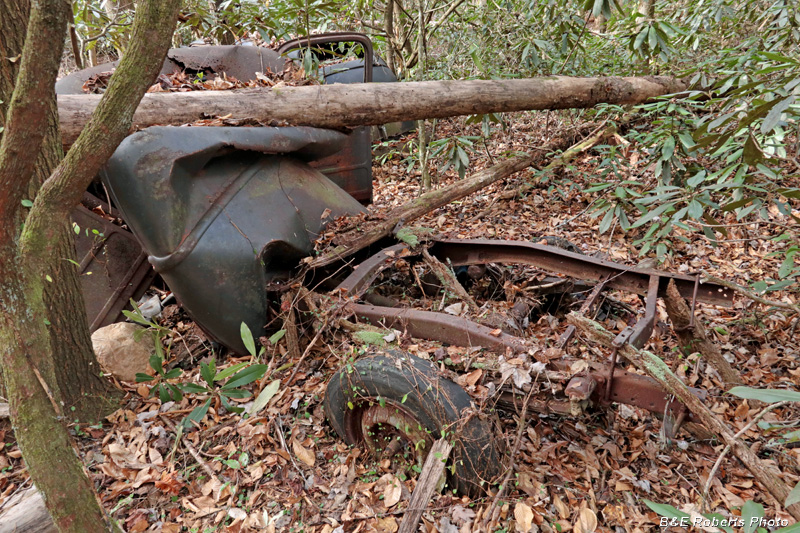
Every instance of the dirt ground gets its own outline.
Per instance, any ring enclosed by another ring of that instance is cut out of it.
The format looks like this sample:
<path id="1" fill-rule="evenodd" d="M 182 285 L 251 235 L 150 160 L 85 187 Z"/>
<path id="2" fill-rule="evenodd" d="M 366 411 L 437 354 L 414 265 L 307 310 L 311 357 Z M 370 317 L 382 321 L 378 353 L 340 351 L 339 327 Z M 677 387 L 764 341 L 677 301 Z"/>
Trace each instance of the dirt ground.
<path id="1" fill-rule="evenodd" d="M 252 417 L 239 416 L 213 401 L 207 417 L 181 434 L 174 428 L 208 396 L 187 393 L 180 402 L 163 402 L 150 394 L 150 384 L 119 383 L 127 393 L 123 406 L 99 425 L 72 427 L 105 507 L 129 532 L 304 531 L 311 533 L 396 532 L 417 482 L 413 467 L 407 471 L 368 453 L 363 446 L 347 446 L 326 420 L 323 401 L 331 375 L 366 354 L 398 349 L 434 362 L 446 376 L 459 381 L 487 412 L 503 450 L 517 450 L 509 489 L 496 498 L 496 485 L 484 496 L 470 498 L 446 489 L 429 501 L 420 526 L 427 532 L 528 531 L 648 531 L 657 529 L 660 518 L 643 501 L 670 504 L 691 513 L 710 512 L 736 516 L 747 499 L 764 504 L 767 518 L 792 519 L 756 481 L 745 466 L 730 456 L 723 460 L 704 502 L 702 489 L 723 446 L 713 438 L 702 440 L 683 430 L 673 442 L 665 443 L 660 418 L 646 411 L 619 405 L 591 410 L 576 417 L 534 414 L 520 420 L 520 410 L 497 410 L 491 394 L 497 378 L 489 369 L 505 361 L 504 355 L 415 339 L 400 331 L 372 335 L 349 332 L 336 322 L 337 297 L 331 295 L 317 314 L 300 325 L 302 351 L 322 327 L 322 334 L 299 364 L 285 337 L 273 344 L 265 340 L 266 352 L 260 359 L 269 369 L 263 379 L 248 386 L 254 397 L 276 380 L 280 383 L 266 406 Z M 642 235 L 615 228 L 600 236 L 590 210 L 597 193 L 584 192 L 599 173 L 597 154 L 588 150 L 569 167 L 541 177 L 533 168 L 434 212 L 413 224 L 449 238 L 492 238 L 538 242 L 544 237 L 562 237 L 586 254 L 634 266 L 642 260 L 632 242 Z M 750 387 L 796 389 L 800 379 L 800 342 L 795 334 L 798 318 L 738 296 L 732 309 L 698 304 L 698 313 L 716 344 Z M 660 268 L 677 274 L 698 271 L 742 284 L 768 277 L 779 268 L 778 245 L 768 239 L 780 227 L 731 226 L 728 237 L 715 246 L 699 233 L 689 233 Z M 707 405 L 737 433 L 761 410 L 722 392 L 718 373 L 697 356 L 681 358 L 663 304 L 659 303 L 657 328 L 647 349 L 663 357 L 690 385 L 708 390 Z M 468 175 L 515 151 L 534 150 L 553 135 L 577 126 L 559 113 L 510 114 L 506 131 L 497 130 L 486 143 L 475 142 Z M 743 435 L 762 459 L 781 469 L 785 482 L 793 488 L 800 479 L 800 447 L 779 437 L 800 425 L 800 407 L 796 403 L 772 411 Z M 412 133 L 380 149 L 390 157 L 374 167 L 375 199 L 370 211 L 380 214 L 420 194 L 418 167 L 408 173 L 405 143 L 416 138 Z M 173 333 L 165 341 L 184 370 L 179 382 L 199 382 L 199 361 L 208 360 L 212 346 L 179 308 L 169 306 L 161 320 Z M 531 268 L 504 269 L 503 284 L 493 287 L 476 283 L 471 289 L 486 322 L 502 327 L 513 305 L 543 274 Z M 422 309 L 442 309 L 456 300 L 414 289 L 413 269 L 399 257 L 397 266 L 377 281 L 380 293 Z M 548 356 L 565 327 L 564 313 L 580 305 L 580 299 L 565 296 L 517 327 Z M 7 420 L 0 431 L 5 446 L 0 458 L 0 501 L 31 484 Z M 624 328 L 643 306 L 637 297 L 611 292 L 602 321 L 611 332 Z M 580 337 L 568 347 L 566 357 L 603 361 L 609 353 Z M 479 127 L 450 119 L 437 123 L 436 136 L 480 135 Z M 626 155 L 637 165 L 639 180 L 651 180 L 643 149 L 632 145 Z M 441 175 L 432 168 L 437 187 L 458 178 L 452 169 Z M 217 360 L 220 367 L 254 359 L 222 355 Z M 797 303 L 797 294 L 771 292 L 770 299 Z M 532 185 L 523 195 L 515 194 L 524 185 Z"/>

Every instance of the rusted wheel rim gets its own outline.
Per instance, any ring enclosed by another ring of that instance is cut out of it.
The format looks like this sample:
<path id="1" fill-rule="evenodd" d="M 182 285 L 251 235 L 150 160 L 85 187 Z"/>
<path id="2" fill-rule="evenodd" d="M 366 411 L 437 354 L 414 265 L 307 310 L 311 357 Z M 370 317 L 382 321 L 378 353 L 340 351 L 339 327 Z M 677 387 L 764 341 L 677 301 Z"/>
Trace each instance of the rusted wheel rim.
<path id="1" fill-rule="evenodd" d="M 351 430 L 356 430 L 361 436 L 368 450 L 378 457 L 391 460 L 396 463 L 405 463 L 409 466 L 414 465 L 421 469 L 434 440 L 426 428 L 419 422 L 415 416 L 401 405 L 384 401 L 378 403 L 371 402 L 361 406 L 359 416 L 350 417 Z"/>

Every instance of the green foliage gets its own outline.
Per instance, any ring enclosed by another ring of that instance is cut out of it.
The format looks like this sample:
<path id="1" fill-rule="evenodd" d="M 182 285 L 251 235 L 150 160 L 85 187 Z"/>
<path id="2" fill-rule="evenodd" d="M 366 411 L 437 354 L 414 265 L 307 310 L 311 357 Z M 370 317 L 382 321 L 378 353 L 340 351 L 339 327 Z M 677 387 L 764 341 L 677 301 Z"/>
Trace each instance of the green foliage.
<path id="1" fill-rule="evenodd" d="M 800 392 L 788 390 L 766 389 L 758 389 L 741 386 L 730 388 L 729 393 L 740 398 L 757 400 L 768 404 L 784 401 L 800 402 Z M 765 514 L 763 505 L 748 499 L 741 508 L 741 528 L 746 533 L 766 533 L 766 529 L 759 527 L 760 519 L 764 518 Z M 690 516 L 670 505 L 657 503 L 648 500 L 644 500 L 647 506 L 659 515 L 672 519 L 688 518 Z M 800 503 L 800 482 L 790 492 L 783 506 L 787 507 L 796 503 Z M 781 533 L 793 533 L 798 531 L 797 524 L 777 530 Z M 723 518 L 719 515 L 702 515 L 709 519 L 714 517 Z M 722 527 L 723 530 L 733 532 L 731 527 Z M 771 427 L 758 424 L 764 429 L 771 429 Z M 796 438 L 800 439 L 800 430 L 797 434 Z"/>
<path id="2" fill-rule="evenodd" d="M 367 345 L 383 346 L 387 343 L 384 339 L 385 333 L 363 330 L 361 330 L 354 333 L 354 336 L 362 342 Z"/>
<path id="3" fill-rule="evenodd" d="M 249 415 L 254 416 L 263 409 L 278 392 L 280 388 L 280 380 L 275 380 L 267 385 L 259 394 L 248 412 Z"/>
<path id="4" fill-rule="evenodd" d="M 421 241 L 427 239 L 433 232 L 433 230 L 429 228 L 409 227 L 403 226 L 395 233 L 395 237 L 402 242 L 413 248 L 419 245 Z"/>
<path id="5" fill-rule="evenodd" d="M 164 361 L 163 357 L 163 353 L 157 353 L 150 356 L 149 363 L 155 372 L 156 376 L 152 376 L 142 373 L 136 373 L 136 383 L 148 382 L 155 381 L 150 391 L 150 396 L 158 396 L 162 402 L 173 401 L 180 401 L 182 398 L 181 387 L 172 383 L 166 381 L 180 377 L 182 370 L 176 367 L 166 372 L 163 366 Z"/>
<path id="6" fill-rule="evenodd" d="M 133 309 L 132 311 L 123 310 L 123 315 L 130 320 L 147 328 L 134 333 L 134 338 L 137 342 L 146 334 L 151 334 L 154 343 L 155 353 L 149 357 L 149 364 L 154 371 L 155 377 L 144 373 L 136 373 L 136 383 L 154 382 L 149 392 L 151 396 L 158 396 L 162 402 L 173 401 L 178 401 L 182 399 L 181 387 L 167 381 L 177 379 L 182 373 L 181 369 L 175 367 L 167 372 L 164 368 L 164 361 L 168 358 L 164 351 L 163 339 L 168 338 L 171 334 L 170 330 L 145 317 L 135 301 L 131 298 L 130 303 Z"/>
<path id="7" fill-rule="evenodd" d="M 599 197 L 592 208 L 601 232 L 620 230 L 632 233 L 642 255 L 652 254 L 663 260 L 677 244 L 701 236 L 714 245 L 730 237 L 730 224 L 775 228 L 768 236 L 781 267 L 752 287 L 760 292 L 796 287 L 800 274 L 800 220 L 795 216 L 791 225 L 776 220 L 776 216 L 791 217 L 800 200 L 800 189 L 786 185 L 786 177 L 800 171 L 798 160 L 800 61 L 795 53 L 800 40 L 800 14 L 788 0 L 716 0 L 709 2 L 656 1 L 652 13 L 640 14 L 637 3 L 620 4 L 613 0 L 492 0 L 460 3 L 452 10 L 449 0 L 429 0 L 423 4 L 428 52 L 424 67 L 416 60 L 420 3 L 406 1 L 395 12 L 391 36 L 383 25 L 384 0 L 292 0 L 285 2 L 188 1 L 185 6 L 175 43 L 185 44 L 199 38 L 222 44 L 253 36 L 266 41 L 325 31 L 348 30 L 370 31 L 378 54 L 392 62 L 399 77 L 434 79 L 505 78 L 557 74 L 581 75 L 630 75 L 661 72 L 684 76 L 692 82 L 692 91 L 682 99 L 664 98 L 626 111 L 612 106 L 567 114 L 618 119 L 626 112 L 633 127 L 622 134 L 647 158 L 635 166 L 616 144 L 598 147 L 600 176 L 591 177 Z M 98 0 L 74 2 L 77 31 L 87 44 L 124 50 L 127 14 L 105 9 Z M 464 177 L 480 137 L 460 133 L 430 142 L 430 155 L 442 172 L 452 168 Z M 490 136 L 502 115 L 471 116 L 466 123 L 481 123 L 483 138 Z M 311 50 L 300 50 L 301 62 L 309 75 L 318 72 L 319 58 Z M 409 172 L 420 158 L 415 150 L 405 150 Z M 554 192 L 571 185 L 567 179 Z M 115 15 L 119 20 L 105 29 Z"/>
<path id="8" fill-rule="evenodd" d="M 241 399 L 250 397 L 251 393 L 242 387 L 262 378 L 267 370 L 267 365 L 255 364 L 248 366 L 247 362 L 238 363 L 222 370 L 217 371 L 215 358 L 206 363 L 201 363 L 201 377 L 205 383 L 201 384 L 190 383 L 180 386 L 184 393 L 201 394 L 207 394 L 211 395 L 206 402 L 192 411 L 184 420 L 183 425 L 188 428 L 195 422 L 199 423 L 206 414 L 214 396 L 218 397 L 222 406 L 229 411 L 242 414 L 244 408 L 233 405 L 229 400 L 234 399 Z"/>
<path id="9" fill-rule="evenodd" d="M 758 526 L 764 517 L 764 506 L 749 499 L 741 508 L 739 517 L 734 516 L 727 518 L 717 513 L 705 514 L 700 515 L 716 527 L 727 533 L 734 533 L 737 529 L 747 533 L 766 533 L 767 529 Z M 659 515 L 668 518 L 672 525 L 680 526 L 684 529 L 693 524 L 695 519 L 689 514 L 679 510 L 672 505 L 658 503 L 643 499 L 646 505 Z M 799 532 L 798 523 L 776 530 L 776 533 L 795 533 Z M 737 527 L 723 526 L 723 524 L 736 524 Z"/>
<path id="10" fill-rule="evenodd" d="M 689 514 L 679 510 L 672 506 L 667 504 L 662 504 L 643 499 L 644 503 L 652 510 L 661 516 L 678 519 L 685 518 L 690 518 Z"/>
<path id="11" fill-rule="evenodd" d="M 284 337 L 286 333 L 286 329 L 281 329 L 269 337 L 269 341 L 271 345 L 275 345 L 276 344 Z"/>
<path id="12" fill-rule="evenodd" d="M 775 226 L 775 215 L 793 217 L 800 191 L 784 185 L 787 169 L 800 170 L 797 162 L 798 106 L 796 102 L 800 80 L 800 63 L 788 50 L 788 44 L 797 42 L 797 29 L 782 18 L 786 14 L 777 2 L 733 2 L 726 4 L 687 4 L 679 10 L 659 3 L 672 33 L 665 28 L 662 39 L 677 52 L 654 56 L 652 46 L 668 47 L 650 39 L 650 30 L 644 24 L 631 49 L 670 70 L 678 69 L 687 59 L 695 62 L 687 73 L 697 89 L 682 99 L 665 98 L 637 107 L 634 119 L 640 123 L 626 134 L 627 139 L 647 150 L 649 173 L 631 181 L 630 176 L 640 173 L 610 147 L 600 147 L 604 180 L 595 184 L 604 194 L 596 204 L 594 216 L 601 216 L 600 231 L 608 231 L 616 220 L 623 231 L 635 231 L 642 255 L 654 251 L 662 259 L 679 239 L 687 241 L 700 232 L 713 245 L 729 237 L 726 225 L 761 224 Z M 779 270 L 753 287 L 760 291 L 784 289 L 796 283 L 800 270 L 796 260 L 800 226 L 776 223 L 785 230 L 774 232 L 772 238 L 782 259 Z M 728 48 L 696 50 L 711 34 Z M 610 106 L 600 111 L 615 117 L 623 113 Z M 749 25 L 757 23 L 768 30 L 759 32 Z M 717 21 L 706 29 L 700 21 Z M 651 28 L 662 22 L 647 20 Z"/>
<path id="13" fill-rule="evenodd" d="M 96 0 L 75 0 L 72 5 L 74 23 L 81 55 L 84 59 L 90 50 L 101 53 L 117 55 L 126 49 L 133 20 L 134 6 L 133 2 L 118 1 L 114 2 L 109 1 L 103 2 Z"/>
<path id="14" fill-rule="evenodd" d="M 730 388 L 728 392 L 733 395 L 745 399 L 751 399 L 760 401 L 766 403 L 774 403 L 784 401 L 800 402 L 800 392 L 796 391 L 779 389 L 758 389 L 741 386 Z"/>
<path id="15" fill-rule="evenodd" d="M 183 42 L 187 43 L 198 39 L 209 40 L 218 44 L 232 44 L 243 39 L 257 37 L 267 42 L 276 39 L 289 39 L 297 36 L 330 31 L 337 28 L 330 23 L 337 18 L 343 4 L 334 0 L 290 0 L 283 2 L 257 2 L 228 0 L 212 2 L 201 0 L 191 0 L 185 3 L 184 11 L 187 15 L 178 26 L 178 34 Z"/>
<path id="16" fill-rule="evenodd" d="M 240 334 L 243 342 L 249 353 L 255 357 L 256 355 L 256 351 L 254 339 L 252 333 L 246 323 L 242 322 L 240 326 Z"/>
<path id="17" fill-rule="evenodd" d="M 439 172 L 443 173 L 452 166 L 458 172 L 459 178 L 463 179 L 469 166 L 469 157 L 468 152 L 474 151 L 474 142 L 480 140 L 480 137 L 474 136 L 455 136 L 453 137 L 440 139 L 433 141 L 429 144 L 430 153 L 430 157 L 434 158 L 438 157 L 444 159 L 444 164 L 439 168 Z"/>
<path id="18" fill-rule="evenodd" d="M 799 481 L 791 491 L 785 502 L 786 507 L 796 504 L 800 503 L 800 483 Z"/>
<path id="19" fill-rule="evenodd" d="M 149 364 L 154 369 L 155 377 L 142 373 L 136 375 L 136 382 L 153 382 L 150 394 L 157 395 L 162 402 L 171 401 L 180 401 L 184 394 L 211 395 L 203 404 L 197 407 L 184 419 L 182 426 L 188 429 L 193 423 L 199 423 L 207 413 L 212 401 L 215 396 L 219 398 L 220 402 L 228 411 L 241 413 L 245 410 L 230 403 L 230 399 L 242 399 L 250 397 L 251 393 L 242 387 L 261 379 L 267 371 L 267 365 L 241 362 L 218 371 L 215 358 L 200 364 L 200 374 L 204 383 L 169 383 L 181 376 L 183 370 L 176 368 L 166 371 L 164 367 L 165 355 L 162 344 L 162 338 L 169 333 L 169 330 L 144 317 L 135 302 L 131 300 L 133 311 L 123 311 L 126 317 L 155 331 L 155 353 L 150 357 Z M 243 342 L 253 357 L 257 357 L 254 340 L 248 327 L 242 322 L 241 333 Z M 278 381 L 269 385 L 267 389 L 275 388 L 275 392 L 259 395 L 257 402 L 263 402 L 262 408 L 277 391 Z M 263 346 L 258 356 L 264 351 Z"/>

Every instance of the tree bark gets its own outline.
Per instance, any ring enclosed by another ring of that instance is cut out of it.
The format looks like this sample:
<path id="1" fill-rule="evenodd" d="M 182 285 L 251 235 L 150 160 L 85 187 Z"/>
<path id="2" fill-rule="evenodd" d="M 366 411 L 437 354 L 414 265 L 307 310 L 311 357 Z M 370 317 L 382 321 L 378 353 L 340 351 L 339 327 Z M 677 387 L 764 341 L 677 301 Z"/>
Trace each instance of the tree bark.
<path id="1" fill-rule="evenodd" d="M 480 313 L 480 308 L 464 287 L 457 279 L 451 269 L 435 257 L 431 256 L 428 250 L 423 250 L 423 257 L 425 262 L 440 282 L 445 290 L 445 292 L 449 291 L 453 294 L 454 298 L 462 302 L 470 311 L 476 315 Z"/>
<path id="2" fill-rule="evenodd" d="M 536 157 L 528 154 L 524 154 L 509 159 L 482 171 L 467 179 L 458 181 L 449 186 L 429 192 L 389 212 L 386 219 L 371 227 L 359 235 L 344 235 L 343 240 L 353 236 L 352 240 L 312 260 L 307 264 L 311 268 L 317 268 L 329 265 L 366 247 L 391 234 L 395 227 L 399 224 L 405 224 L 457 199 L 468 195 L 492 183 L 528 167 L 535 161 Z"/>
<path id="3" fill-rule="evenodd" d="M 70 4 L 69 0 L 51 0 L 42 3 L 42 8 L 33 11 L 30 16 L 30 24 L 26 27 L 23 22 L 27 4 L 26 0 L 16 2 L 3 0 L 11 5 L 3 5 L 3 19 L 9 16 L 16 30 L 24 28 L 29 45 L 24 47 L 13 59 L 19 62 L 18 70 L 13 67 L 4 67 L 5 72 L 15 77 L 3 81 L 3 89 L 13 86 L 13 90 L 4 93 L 11 96 L 5 110 L 4 130 L 0 145 L 0 189 L 4 194 L 0 195 L 0 242 L 11 242 L 18 230 L 15 223 L 20 215 L 22 199 L 27 192 L 37 161 L 32 155 L 38 154 L 46 133 L 49 118 L 52 107 L 46 104 L 52 94 L 66 30 L 66 20 L 62 20 Z M 10 60 L 2 57 L 3 65 Z M 8 39 L 17 43 L 19 39 Z"/>
<path id="4" fill-rule="evenodd" d="M 416 531 L 423 514 L 436 490 L 442 475 L 445 471 L 447 461 L 452 449 L 452 445 L 442 438 L 434 443 L 426 459 L 416 485 L 407 511 L 397 533 L 412 533 Z"/>
<path id="5" fill-rule="evenodd" d="M 394 0 L 386 0 L 386 5 L 384 9 L 384 30 L 386 34 L 386 42 L 387 50 L 386 57 L 387 65 L 391 72 L 396 74 L 394 60 L 395 60 L 394 37 Z"/>
<path id="6" fill-rule="evenodd" d="M 620 349 L 620 353 L 640 370 L 659 382 L 666 391 L 676 396 L 705 426 L 722 439 L 742 462 L 777 501 L 780 506 L 784 506 L 791 490 L 779 476 L 777 471 L 766 464 L 742 441 L 696 396 L 688 388 L 669 368 L 660 358 L 650 352 L 638 350 L 627 344 Z M 593 320 L 575 313 L 570 313 L 566 319 L 585 335 L 607 347 L 610 347 L 615 336 Z M 785 508 L 796 520 L 800 521 L 800 504 L 794 504 Z"/>
<path id="7" fill-rule="evenodd" d="M 44 183 L 34 201 L 20 239 L 20 247 L 23 254 L 32 259 L 44 257 L 51 248 L 56 237 L 51 220 L 67 219 L 73 208 L 80 200 L 86 188 L 130 130 L 134 113 L 147 89 L 154 81 L 161 69 L 174 29 L 180 0 L 153 0 L 138 7 L 131 37 L 132 44 L 110 81 L 108 88 L 74 144 L 54 172 Z"/>
<path id="8" fill-rule="evenodd" d="M 4 14 L 0 19 L 0 125 L 5 126 L 5 119 L 19 69 L 19 60 L 23 48 L 29 14 L 29 1 L 13 0 L 0 0 L 0 11 Z"/>
<path id="9" fill-rule="evenodd" d="M 673 281 L 670 281 L 664 300 L 667 312 L 673 324 L 673 328 L 679 340 L 681 352 L 687 356 L 697 352 L 701 353 L 706 359 L 719 373 L 724 383 L 724 389 L 727 390 L 733 386 L 743 384 L 741 377 L 724 358 L 718 347 L 707 337 L 704 327 L 696 318 L 692 321 L 692 311 L 679 293 Z M 691 322 L 693 327 L 689 327 Z"/>
<path id="10" fill-rule="evenodd" d="M 71 417 L 90 422 L 96 422 L 113 410 L 112 404 L 117 391 L 110 383 L 100 377 L 100 370 L 94 354 L 88 328 L 83 317 L 72 312 L 71 309 L 85 309 L 77 271 L 67 259 L 74 259 L 73 233 L 68 221 L 52 222 L 59 233 L 50 256 L 36 265 L 40 279 L 53 280 L 43 284 L 45 306 L 50 333 L 55 375 L 63 402 Z M 41 148 L 35 160 L 35 166 L 27 187 L 27 198 L 33 198 L 38 189 L 63 157 L 59 132 L 55 97 L 50 97 L 45 108 L 45 125 Z M 0 57 L 17 57 L 22 51 L 30 9 L 30 0 L 0 0 L 0 10 L 4 14 L 0 23 Z M 0 102 L 10 102 L 17 76 L 19 62 L 3 61 L 0 65 Z M 14 227 L 19 229 L 24 221 L 24 211 L 17 208 Z M 7 110 L 4 103 L 0 105 L 4 117 Z"/>
<path id="11" fill-rule="evenodd" d="M 430 26 L 432 27 L 425 29 L 429 38 L 431 38 L 436 32 L 449 18 L 452 13 L 466 0 L 453 0 L 445 12 L 436 23 Z M 415 66 L 420 56 L 418 48 L 417 47 L 405 62 L 405 69 L 407 70 Z M 483 0 L 483 4 L 479 7 L 485 11 L 486 4 L 485 0 Z"/>
<path id="12" fill-rule="evenodd" d="M 16 438 L 31 476 L 47 495 L 49 510 L 55 523 L 64 531 L 99 531 L 107 528 L 104 514 L 65 427 L 61 420 L 60 391 L 55 378 L 42 279 L 38 275 L 39 263 L 27 263 L 19 254 L 17 243 L 22 212 L 21 202 L 36 181 L 35 165 L 52 163 L 53 152 L 39 151 L 48 136 L 57 153 L 58 146 L 53 87 L 63 46 L 70 3 L 64 0 L 40 1 L 32 12 L 27 1 L 3 2 L 3 30 L 11 30 L 19 34 L 4 36 L 5 45 L 19 46 L 22 34 L 26 35 L 25 46 L 15 60 L 19 60 L 19 68 L 4 68 L 2 86 L 4 92 L 13 87 L 5 113 L 5 129 L 0 146 L 0 181 L 4 194 L 0 199 L 0 296 L 0 340 L 3 376 L 10 405 L 10 415 Z M 65 228 L 63 224 L 54 223 L 54 234 Z"/>
<path id="13" fill-rule="evenodd" d="M 552 76 L 547 77 L 513 80 L 434 81 L 399 83 L 346 84 L 225 91 L 203 91 L 172 93 L 150 93 L 145 96 L 135 114 L 133 125 L 138 128 L 159 124 L 185 124 L 213 115 L 229 115 L 233 118 L 253 118 L 265 122 L 284 121 L 290 124 L 334 128 L 384 124 L 397 121 L 528 110 L 587 108 L 602 103 L 625 105 L 641 103 L 658 96 L 685 90 L 687 85 L 683 81 L 669 77 L 628 77 L 578 78 Z M 100 95 L 60 95 L 58 99 L 62 136 L 66 145 L 74 141 L 100 99 Z"/>
<path id="14" fill-rule="evenodd" d="M 637 8 L 638 13 L 642 16 L 642 24 L 648 21 L 653 19 L 655 16 L 655 0 L 639 0 Z"/>
<path id="15" fill-rule="evenodd" d="M 31 476 L 45 496 L 47 508 L 57 528 L 63 532 L 106 531 L 115 527 L 109 524 L 63 422 L 60 388 L 55 377 L 52 342 L 62 342 L 49 319 L 54 311 L 67 324 L 71 310 L 65 307 L 65 294 L 51 292 L 56 309 L 48 313 L 44 286 L 56 278 L 47 268 L 65 261 L 64 234 L 67 217 L 94 175 L 129 129 L 131 118 L 140 98 L 160 69 L 174 29 L 179 0 L 141 2 L 134 26 L 136 42 L 122 63 L 94 117 L 73 150 L 44 183 L 26 217 L 22 201 L 35 192 L 35 171 L 47 168 L 58 154 L 56 107 L 53 87 L 65 36 L 70 5 L 69 0 L 39 0 L 31 11 L 24 45 L 16 78 L 3 81 L 3 87 L 13 86 L 12 98 L 5 112 L 4 130 L 0 146 L 0 232 L 0 355 L 14 433 Z M 27 0 L 14 3 L 4 0 L 3 22 L 10 19 L 18 30 L 28 7 Z M 88 338 L 87 322 L 74 321 L 73 328 L 83 328 L 82 334 Z M 61 287 L 68 293 L 78 293 L 76 285 Z M 5 68 L 3 73 L 14 75 L 13 69 Z M 76 313 L 84 317 L 82 305 Z M 45 146 L 49 135 L 51 147 Z M 22 216 L 26 221 L 20 230 Z"/>

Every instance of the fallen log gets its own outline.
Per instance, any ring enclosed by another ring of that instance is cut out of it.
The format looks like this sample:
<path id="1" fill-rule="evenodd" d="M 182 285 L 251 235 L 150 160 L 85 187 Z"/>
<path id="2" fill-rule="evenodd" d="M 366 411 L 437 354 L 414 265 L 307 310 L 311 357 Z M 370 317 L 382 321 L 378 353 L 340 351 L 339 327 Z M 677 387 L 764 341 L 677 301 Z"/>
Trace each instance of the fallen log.
<path id="1" fill-rule="evenodd" d="M 483 188 L 496 181 L 509 176 L 530 166 L 537 158 L 533 155 L 525 154 L 513 157 L 477 173 L 472 177 L 458 181 L 449 186 L 426 193 L 391 211 L 384 220 L 376 224 L 351 240 L 346 235 L 341 239 L 348 243 L 340 245 L 307 263 L 308 268 L 318 268 L 332 264 L 366 247 L 391 234 L 398 224 L 405 224 L 453 201 Z"/>
<path id="2" fill-rule="evenodd" d="M 791 490 L 779 476 L 775 468 L 769 466 L 754 453 L 749 446 L 737 437 L 730 428 L 719 419 L 698 397 L 691 393 L 687 386 L 679 379 L 659 357 L 647 351 L 636 349 L 626 343 L 618 352 L 639 369 L 660 383 L 665 390 L 674 395 L 710 430 L 718 436 L 733 452 L 775 499 L 780 506 L 784 507 Z M 576 327 L 581 333 L 609 349 L 615 336 L 597 322 L 573 312 L 567 316 L 568 322 Z M 794 504 L 785 508 L 796 520 L 800 522 L 800 504 Z"/>
<path id="3" fill-rule="evenodd" d="M 338 239 L 342 244 L 307 262 L 308 268 L 320 268 L 341 260 L 391 234 L 398 225 L 406 224 L 438 208 L 475 192 L 497 181 L 531 166 L 549 152 L 565 149 L 563 153 L 548 164 L 544 169 L 551 170 L 567 163 L 576 156 L 578 151 L 583 151 L 593 146 L 608 134 L 615 131 L 613 126 L 596 128 L 588 137 L 570 147 L 566 138 L 558 138 L 549 143 L 536 154 L 524 154 L 512 157 L 502 162 L 483 170 L 468 178 L 456 182 L 448 186 L 424 194 L 393 210 L 381 221 L 362 232 L 341 235 Z"/>
<path id="4" fill-rule="evenodd" d="M 0 533 L 59 533 L 45 506 L 43 498 L 37 487 L 33 486 L 19 492 L 8 499 L 0 508 Z"/>
<path id="5" fill-rule="evenodd" d="M 234 119 L 249 118 L 268 123 L 276 121 L 297 125 L 336 128 L 386 124 L 391 122 L 487 113 L 551 109 L 588 108 L 600 103 L 623 105 L 639 104 L 655 97 L 685 90 L 687 85 L 679 79 L 662 76 L 581 78 L 551 76 L 546 77 L 510 80 L 433 81 L 398 83 L 338 84 L 318 86 L 286 87 L 224 91 L 201 91 L 146 94 L 135 113 L 133 127 L 140 128 L 158 124 L 186 124 L 211 116 L 228 116 Z M 58 95 L 58 109 L 63 142 L 67 146 L 75 140 L 100 100 L 101 95 Z"/>
<path id="6" fill-rule="evenodd" d="M 468 307 L 472 313 L 479 314 L 481 310 L 475 301 L 460 282 L 456 278 L 455 274 L 449 268 L 436 258 L 430 255 L 427 249 L 424 249 L 422 254 L 425 262 L 441 283 L 446 292 L 451 291 L 455 298 L 461 301 L 464 305 Z"/>

